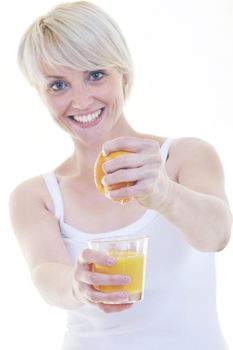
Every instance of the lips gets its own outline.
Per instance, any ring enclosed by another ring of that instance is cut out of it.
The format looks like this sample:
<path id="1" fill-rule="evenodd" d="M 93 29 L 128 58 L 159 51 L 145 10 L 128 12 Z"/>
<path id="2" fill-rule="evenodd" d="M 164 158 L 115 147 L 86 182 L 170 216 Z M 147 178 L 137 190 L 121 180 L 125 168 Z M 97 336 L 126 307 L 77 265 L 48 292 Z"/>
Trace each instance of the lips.
<path id="1" fill-rule="evenodd" d="M 99 123 L 100 120 L 104 110 L 104 108 L 102 108 L 98 110 L 92 113 L 91 113 L 84 115 L 70 115 L 69 117 L 72 121 L 74 123 L 80 127 L 83 128 L 85 128 L 93 126 Z"/>
<path id="2" fill-rule="evenodd" d="M 101 109 L 99 109 L 99 110 L 93 113 L 85 115 L 74 115 L 73 118 L 74 119 L 79 122 L 83 123 L 90 122 L 98 118 L 101 113 Z"/>

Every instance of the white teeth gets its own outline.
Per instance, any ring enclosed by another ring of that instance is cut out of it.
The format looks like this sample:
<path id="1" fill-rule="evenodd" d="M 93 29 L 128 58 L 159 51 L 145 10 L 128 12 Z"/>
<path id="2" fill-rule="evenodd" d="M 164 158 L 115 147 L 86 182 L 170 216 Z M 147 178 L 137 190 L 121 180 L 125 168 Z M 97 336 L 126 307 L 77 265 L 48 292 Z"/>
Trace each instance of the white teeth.
<path id="1" fill-rule="evenodd" d="M 101 109 L 91 114 L 79 116 L 79 115 L 72 116 L 74 117 L 72 118 L 79 122 L 83 123 L 90 122 L 98 118 L 101 112 Z"/>

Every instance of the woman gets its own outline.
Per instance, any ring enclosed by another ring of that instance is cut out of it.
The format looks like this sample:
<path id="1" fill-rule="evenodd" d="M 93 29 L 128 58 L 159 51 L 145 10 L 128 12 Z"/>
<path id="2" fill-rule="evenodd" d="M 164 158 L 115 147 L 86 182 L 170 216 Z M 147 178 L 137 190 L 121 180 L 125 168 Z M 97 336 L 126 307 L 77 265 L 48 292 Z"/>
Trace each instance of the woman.
<path id="1" fill-rule="evenodd" d="M 106 13 L 91 3 L 81 1 L 58 6 L 34 22 L 24 35 L 19 50 L 19 63 L 24 74 L 40 95 L 56 123 L 71 136 L 74 146 L 74 153 L 52 172 L 28 180 L 18 186 L 10 196 L 12 224 L 30 269 L 33 281 L 44 299 L 49 303 L 68 310 L 68 325 L 62 349 L 128 349 L 130 345 L 135 349 L 219 350 L 227 349 L 219 327 L 216 310 L 215 287 L 214 252 L 222 250 L 229 241 L 232 219 L 224 188 L 224 175 L 220 161 L 212 146 L 201 140 L 193 138 L 171 139 L 138 133 L 129 124 L 124 114 L 124 103 L 130 92 L 132 81 L 132 67 L 130 55 L 123 37 L 118 27 Z M 116 260 L 87 248 L 88 239 L 146 232 L 149 236 L 149 241 L 145 296 L 143 302 L 132 305 L 128 302 L 128 296 L 126 292 L 102 293 L 95 289 L 94 285 L 129 284 L 128 276 L 120 275 L 110 276 L 91 272 L 91 263 L 113 266 Z M 94 162 L 101 151 L 106 154 L 119 150 L 129 151 L 134 154 L 125 154 L 105 163 L 103 167 L 105 174 L 102 182 L 105 187 L 125 181 L 135 181 L 134 185 L 107 192 L 105 197 L 97 191 L 94 180 Z M 130 198 L 129 202 L 123 206 L 116 202 L 120 198 Z M 120 304 L 110 304 L 116 301 Z"/>

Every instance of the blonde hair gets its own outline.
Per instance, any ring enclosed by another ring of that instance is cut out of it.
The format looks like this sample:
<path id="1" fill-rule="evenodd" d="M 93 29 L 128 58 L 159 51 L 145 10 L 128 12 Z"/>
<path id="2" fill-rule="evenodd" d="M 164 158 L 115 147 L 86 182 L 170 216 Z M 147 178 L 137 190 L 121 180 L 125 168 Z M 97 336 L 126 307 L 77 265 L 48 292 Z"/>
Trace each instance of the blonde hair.
<path id="1" fill-rule="evenodd" d="M 45 65 L 49 67 L 65 67 L 81 71 L 111 68 L 116 68 L 122 72 L 127 83 L 124 92 L 125 97 L 127 97 L 131 89 L 133 74 L 131 57 L 125 40 L 118 26 L 110 16 L 97 6 L 89 2 L 82 1 L 61 4 L 57 6 L 45 15 L 40 17 L 33 22 L 22 38 L 19 46 L 18 55 L 18 63 L 23 73 L 32 85 L 38 85 L 43 81 L 42 66 Z"/>

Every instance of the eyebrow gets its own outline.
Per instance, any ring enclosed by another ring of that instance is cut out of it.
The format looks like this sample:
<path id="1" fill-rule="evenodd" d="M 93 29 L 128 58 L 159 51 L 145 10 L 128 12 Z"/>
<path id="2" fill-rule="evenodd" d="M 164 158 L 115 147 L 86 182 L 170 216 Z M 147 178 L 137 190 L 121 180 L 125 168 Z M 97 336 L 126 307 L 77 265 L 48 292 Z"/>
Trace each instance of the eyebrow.
<path id="1" fill-rule="evenodd" d="M 47 78 L 52 79 L 50 78 L 57 79 L 65 79 L 65 77 L 63 76 L 50 75 L 46 75 L 45 78 Z"/>
<path id="2" fill-rule="evenodd" d="M 54 79 L 66 79 L 66 77 L 57 75 L 46 75 L 45 78 L 49 78 L 49 79 L 53 78 Z M 94 69 L 92 70 L 87 70 L 82 72 L 85 74 L 92 72 L 99 71 L 104 71 L 107 69 Z"/>

